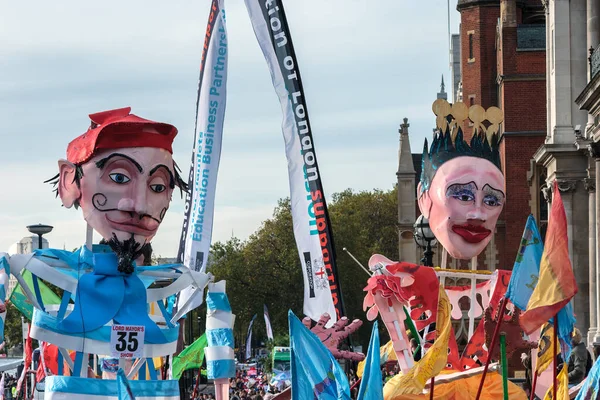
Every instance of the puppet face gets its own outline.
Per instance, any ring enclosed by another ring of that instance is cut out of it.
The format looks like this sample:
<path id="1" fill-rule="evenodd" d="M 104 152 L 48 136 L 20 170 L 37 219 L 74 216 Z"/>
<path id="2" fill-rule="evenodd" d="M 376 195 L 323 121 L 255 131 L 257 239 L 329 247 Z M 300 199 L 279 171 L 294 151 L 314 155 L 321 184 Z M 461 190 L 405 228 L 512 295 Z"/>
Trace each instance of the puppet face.
<path id="1" fill-rule="evenodd" d="M 505 199 L 504 188 L 505 182 L 504 177 L 500 170 L 490 162 L 484 159 L 473 157 L 458 157 L 446 162 L 440 166 L 431 183 L 429 190 L 424 192 L 419 199 L 419 207 L 421 211 L 429 221 L 430 226 L 437 239 L 454 259 L 470 259 L 480 254 L 490 241 L 494 232 L 497 220 L 502 210 Z"/>
<path id="2" fill-rule="evenodd" d="M 140 148 L 125 148 L 102 151 L 80 167 L 83 173 L 78 187 L 74 178 L 75 166 L 67 161 L 59 161 L 60 172 L 59 193 L 64 206 L 68 207 L 78 203 L 82 209 L 84 217 L 88 224 L 104 238 L 110 240 L 115 234 L 119 241 L 125 241 L 133 237 L 135 241 L 141 244 L 148 243 L 155 235 L 169 206 L 175 182 L 174 164 L 170 153 L 164 149 L 145 147 Z"/>

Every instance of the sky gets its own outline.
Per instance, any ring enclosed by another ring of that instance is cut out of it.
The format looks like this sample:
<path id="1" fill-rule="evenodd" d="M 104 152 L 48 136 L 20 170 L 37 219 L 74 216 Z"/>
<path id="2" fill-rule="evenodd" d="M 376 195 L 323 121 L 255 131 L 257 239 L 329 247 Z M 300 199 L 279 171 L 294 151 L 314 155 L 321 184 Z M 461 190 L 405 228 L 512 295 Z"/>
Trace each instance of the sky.
<path id="1" fill-rule="evenodd" d="M 0 252 L 29 234 L 26 225 L 44 223 L 55 227 L 47 237 L 51 247 L 73 249 L 85 243 L 85 225 L 80 210 L 64 209 L 44 181 L 57 173 L 57 161 L 65 157 L 67 144 L 88 129 L 90 113 L 129 106 L 136 115 L 173 124 L 180 130 L 173 146 L 175 159 L 187 176 L 192 148 L 200 55 L 210 4 L 210 0 L 176 1 L 141 0 L 89 2 L 71 0 L 32 3 L 0 0 L 0 161 L 0 176 L 4 189 L 0 195 Z M 398 160 L 399 124 L 408 117 L 412 151 L 419 152 L 435 123 L 431 109 L 443 74 L 448 90 L 451 86 L 446 0 L 285 0 L 284 5 L 302 77 L 323 186 L 328 197 L 349 187 L 356 191 L 393 188 Z M 213 241 L 225 241 L 233 235 L 244 240 L 271 216 L 278 199 L 290 196 L 281 122 L 281 109 L 243 1 L 225 1 L 229 47 L 228 91 L 221 159 L 217 185 Z M 156 256 L 175 257 L 183 219 L 183 200 L 176 194 L 153 244 Z M 457 34 L 459 21 L 455 0 L 450 0 L 451 32 Z"/>

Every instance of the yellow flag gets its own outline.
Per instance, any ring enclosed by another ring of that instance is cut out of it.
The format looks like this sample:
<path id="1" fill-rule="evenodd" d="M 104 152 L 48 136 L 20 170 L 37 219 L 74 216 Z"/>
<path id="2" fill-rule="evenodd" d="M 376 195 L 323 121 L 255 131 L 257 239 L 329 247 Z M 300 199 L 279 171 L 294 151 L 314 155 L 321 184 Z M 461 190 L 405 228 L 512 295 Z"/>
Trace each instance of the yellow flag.
<path id="1" fill-rule="evenodd" d="M 388 400 L 401 399 L 403 395 L 412 394 L 421 394 L 427 381 L 441 372 L 446 366 L 448 351 L 448 346 L 451 329 L 451 323 L 450 316 L 451 306 L 444 289 L 440 285 L 439 292 L 436 326 L 437 336 L 435 341 L 425 354 L 422 359 L 418 362 L 405 374 L 393 378 L 384 386 L 384 399 Z"/>
<path id="2" fill-rule="evenodd" d="M 536 367 L 536 371 L 538 375 L 545 371 L 552 362 L 554 353 L 554 330 L 552 324 L 546 323 L 542 328 L 538 345 L 537 363 Z M 560 354 L 560 346 L 557 350 L 557 354 Z"/>
<path id="3" fill-rule="evenodd" d="M 567 366 L 563 364 L 563 367 L 560 373 L 558 374 L 557 379 L 558 386 L 557 387 L 557 399 L 553 399 L 553 386 L 551 386 L 546 393 L 544 400 L 570 400 L 569 394 L 568 379 L 568 370 Z"/>

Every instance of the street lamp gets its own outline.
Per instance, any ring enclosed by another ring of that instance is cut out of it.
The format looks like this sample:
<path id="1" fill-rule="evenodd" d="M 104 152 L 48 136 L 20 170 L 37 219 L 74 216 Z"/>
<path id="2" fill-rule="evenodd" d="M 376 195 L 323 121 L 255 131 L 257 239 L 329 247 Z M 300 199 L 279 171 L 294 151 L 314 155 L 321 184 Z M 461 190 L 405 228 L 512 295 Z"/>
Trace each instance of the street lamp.
<path id="1" fill-rule="evenodd" d="M 423 258 L 421 260 L 424 266 L 428 266 L 433 267 L 433 262 L 432 258 L 434 254 L 432 248 L 437 242 L 435 236 L 432 231 L 427 220 L 424 215 L 420 215 L 415 222 L 414 227 L 414 239 L 417 245 L 425 250 Z"/>
<path id="2" fill-rule="evenodd" d="M 27 229 L 32 233 L 38 235 L 38 246 L 40 250 L 43 248 L 42 236 L 52 231 L 53 230 L 53 226 L 46 225 L 40 224 L 36 224 L 38 225 L 33 225 L 27 226 Z"/>

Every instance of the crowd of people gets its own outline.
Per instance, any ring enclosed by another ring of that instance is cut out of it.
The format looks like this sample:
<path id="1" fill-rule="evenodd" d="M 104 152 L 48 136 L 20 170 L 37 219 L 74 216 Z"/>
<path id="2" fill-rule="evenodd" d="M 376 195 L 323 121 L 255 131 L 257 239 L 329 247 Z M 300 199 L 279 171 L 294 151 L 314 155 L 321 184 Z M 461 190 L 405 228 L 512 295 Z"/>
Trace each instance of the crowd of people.
<path id="1" fill-rule="evenodd" d="M 236 377 L 230 379 L 230 400 L 268 400 L 273 398 L 276 394 L 280 392 L 283 387 L 275 385 L 270 385 L 267 375 L 261 371 L 253 370 L 238 370 L 236 373 Z"/>

